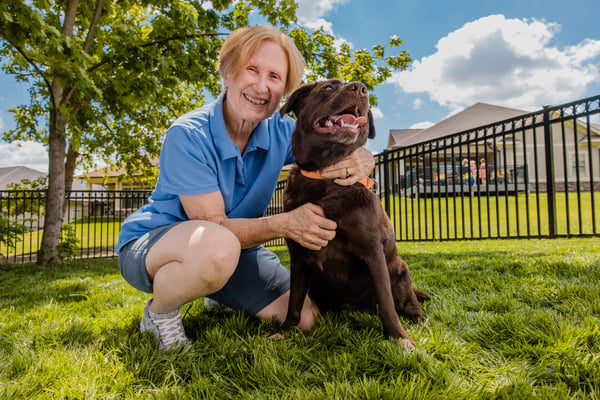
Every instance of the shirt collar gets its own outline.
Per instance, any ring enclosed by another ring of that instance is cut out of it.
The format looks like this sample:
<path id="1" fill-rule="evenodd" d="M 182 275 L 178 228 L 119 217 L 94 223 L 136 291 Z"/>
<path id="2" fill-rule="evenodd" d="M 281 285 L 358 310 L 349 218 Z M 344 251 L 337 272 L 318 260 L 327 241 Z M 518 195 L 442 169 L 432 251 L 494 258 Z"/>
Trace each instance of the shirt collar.
<path id="1" fill-rule="evenodd" d="M 223 104 L 225 93 L 221 93 L 217 99 L 213 104 L 213 107 L 210 113 L 210 121 L 211 131 L 215 145 L 223 159 L 227 159 L 240 156 L 239 148 L 235 144 L 228 134 L 224 119 L 223 110 Z M 270 141 L 268 125 L 268 120 L 263 120 L 258 124 L 253 133 L 246 148 L 245 153 L 259 149 L 268 150 L 270 145 Z"/>

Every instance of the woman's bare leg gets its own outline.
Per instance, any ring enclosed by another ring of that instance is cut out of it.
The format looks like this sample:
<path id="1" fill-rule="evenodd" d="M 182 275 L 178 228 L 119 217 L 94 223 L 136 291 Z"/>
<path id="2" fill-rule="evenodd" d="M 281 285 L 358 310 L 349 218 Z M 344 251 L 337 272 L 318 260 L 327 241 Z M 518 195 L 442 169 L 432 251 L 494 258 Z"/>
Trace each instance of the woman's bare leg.
<path id="1" fill-rule="evenodd" d="M 257 313 L 256 317 L 263 319 L 275 319 L 282 324 L 285 320 L 287 314 L 289 301 L 290 291 L 288 290 L 270 304 Z M 307 331 L 313 327 L 319 315 L 319 310 L 316 304 L 307 296 L 306 297 L 302 308 L 300 321 L 298 327 L 303 331 Z"/>
<path id="2" fill-rule="evenodd" d="M 206 295 L 217 291 L 223 287 L 235 270 L 241 250 L 239 241 L 233 233 L 219 225 L 205 221 L 192 220 L 180 223 L 171 229 L 152 246 L 148 253 L 146 260 L 146 268 L 153 285 L 154 298 L 149 311 L 161 314 L 172 312 L 182 305 Z"/>

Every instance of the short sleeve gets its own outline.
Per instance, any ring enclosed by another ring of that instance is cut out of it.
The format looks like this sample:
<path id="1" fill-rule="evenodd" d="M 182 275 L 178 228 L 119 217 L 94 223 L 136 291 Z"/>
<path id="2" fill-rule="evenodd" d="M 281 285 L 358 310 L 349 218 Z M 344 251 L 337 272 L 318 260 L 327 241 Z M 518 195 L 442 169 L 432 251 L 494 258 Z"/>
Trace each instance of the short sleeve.
<path id="1" fill-rule="evenodd" d="M 188 127 L 178 126 L 172 126 L 168 131 L 162 147 L 160 157 L 159 175 L 156 188 L 163 192 L 178 195 L 193 195 L 213 192 L 219 190 L 218 182 L 217 167 L 210 150 L 211 144 L 211 138 L 202 132 L 192 132 Z"/>

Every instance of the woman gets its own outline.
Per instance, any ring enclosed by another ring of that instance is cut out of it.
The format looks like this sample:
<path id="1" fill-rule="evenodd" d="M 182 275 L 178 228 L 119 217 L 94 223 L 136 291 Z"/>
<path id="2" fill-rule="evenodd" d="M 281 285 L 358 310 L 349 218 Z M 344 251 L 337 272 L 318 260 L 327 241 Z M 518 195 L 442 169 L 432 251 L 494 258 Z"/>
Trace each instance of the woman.
<path id="1" fill-rule="evenodd" d="M 282 166 L 293 162 L 291 151 L 291 136 L 295 123 L 290 117 L 282 117 L 276 112 L 284 95 L 291 93 L 300 82 L 304 67 L 304 60 L 290 39 L 271 27 L 249 27 L 232 32 L 221 49 L 219 67 L 226 90 L 213 103 L 182 116 L 168 129 L 160 156 L 159 177 L 148 203 L 124 221 L 115 251 L 119 254 L 119 267 L 124 278 L 133 286 L 154 296 L 147 303 L 142 316 L 141 331 L 152 331 L 158 340 L 160 349 L 190 345 L 182 324 L 180 306 L 201 297 L 208 297 L 236 310 L 261 318 L 274 318 L 281 322 L 285 319 L 289 294 L 289 272 L 272 253 L 260 244 L 278 237 L 291 238 L 309 249 L 319 250 L 335 236 L 336 223 L 324 217 L 321 207 L 309 204 L 289 212 L 267 217 L 263 216 L 273 194 Z M 321 172 L 341 185 L 353 184 L 370 173 L 374 165 L 373 156 L 362 147 L 348 158 Z M 307 297 L 299 327 L 306 330 L 314 324 L 318 309 Z"/>
<path id="2" fill-rule="evenodd" d="M 479 178 L 482 185 L 486 185 L 487 183 L 487 171 L 486 162 L 484 158 L 483 157 L 480 161 L 479 168 Z"/>
<path id="3" fill-rule="evenodd" d="M 477 165 L 475 160 L 471 160 L 470 163 L 470 185 L 475 185 L 477 176 Z"/>

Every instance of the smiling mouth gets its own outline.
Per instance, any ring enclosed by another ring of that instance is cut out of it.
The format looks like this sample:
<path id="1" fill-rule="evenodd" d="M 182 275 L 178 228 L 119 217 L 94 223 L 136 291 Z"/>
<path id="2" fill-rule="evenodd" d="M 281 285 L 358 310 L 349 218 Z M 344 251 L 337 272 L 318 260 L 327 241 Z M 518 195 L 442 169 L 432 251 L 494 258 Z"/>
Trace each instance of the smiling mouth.
<path id="1" fill-rule="evenodd" d="M 267 100 L 250 97 L 249 95 L 245 94 L 243 94 L 244 98 L 253 104 L 260 106 L 265 105 L 269 102 Z"/>
<path id="2" fill-rule="evenodd" d="M 345 133 L 351 133 L 356 134 L 359 132 L 359 128 L 365 125 L 368 121 L 366 117 L 362 116 L 357 116 L 359 112 L 356 106 L 353 110 L 346 110 L 341 114 L 332 115 L 316 120 L 313 125 L 314 130 L 319 133 L 328 133 L 332 134 L 344 132 Z"/>

